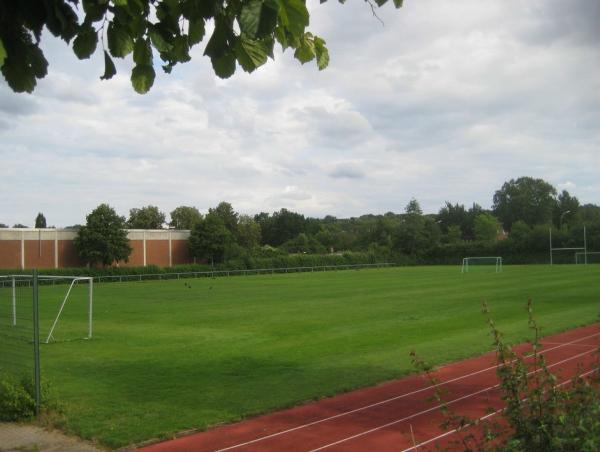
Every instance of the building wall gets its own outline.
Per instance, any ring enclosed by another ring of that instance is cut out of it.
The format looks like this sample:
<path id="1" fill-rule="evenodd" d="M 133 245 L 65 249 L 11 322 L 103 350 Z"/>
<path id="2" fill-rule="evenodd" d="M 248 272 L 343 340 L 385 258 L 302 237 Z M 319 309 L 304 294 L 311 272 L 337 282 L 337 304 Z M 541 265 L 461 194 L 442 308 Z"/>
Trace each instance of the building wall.
<path id="1" fill-rule="evenodd" d="M 74 240 L 77 234 L 74 230 L 51 229 L 28 229 L 8 228 L 0 230 L 0 268 L 9 269 L 54 268 L 79 267 L 84 265 L 78 255 L 74 245 Z M 120 262 L 116 265 L 127 267 L 150 265 L 166 266 L 191 263 L 188 245 L 189 231 L 171 230 L 128 230 L 128 236 L 132 251 L 127 262 Z"/>

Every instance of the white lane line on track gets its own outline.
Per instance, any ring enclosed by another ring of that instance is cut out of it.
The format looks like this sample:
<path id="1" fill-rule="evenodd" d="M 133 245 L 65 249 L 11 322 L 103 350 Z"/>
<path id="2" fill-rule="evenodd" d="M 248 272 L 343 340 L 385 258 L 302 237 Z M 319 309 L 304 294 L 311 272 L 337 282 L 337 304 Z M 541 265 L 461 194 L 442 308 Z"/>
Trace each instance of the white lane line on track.
<path id="1" fill-rule="evenodd" d="M 600 347 L 600 344 L 567 344 L 569 345 L 579 347 Z M 549 345 L 563 345 L 557 342 L 548 342 L 542 341 L 541 340 L 540 345 L 544 346 Z"/>
<path id="2" fill-rule="evenodd" d="M 452 434 L 456 433 L 460 430 L 471 427 L 472 423 L 464 427 L 451 430 L 444 433 L 436 437 L 427 440 L 403 450 L 400 452 L 407 452 L 411 451 L 416 450 L 420 447 L 425 446 L 429 444 Z M 487 419 L 492 417 L 505 410 L 505 408 L 502 408 L 477 419 L 477 420 L 473 422 L 479 422 Z M 580 375 L 580 377 L 584 378 L 589 375 L 600 370 L 600 368 L 595 368 Z M 556 385 L 557 387 L 561 387 L 570 383 L 571 383 L 571 378 Z M 522 399 L 523 402 L 527 400 L 527 398 Z"/>
<path id="3" fill-rule="evenodd" d="M 405 421 L 436 410 L 439 410 L 443 405 L 441 404 L 436 406 L 387 423 L 348 437 L 342 439 L 311 450 L 309 452 L 315 452 L 355 439 Z M 485 392 L 498 388 L 501 384 L 495 384 L 495 385 L 487 387 L 469 394 L 457 398 L 445 403 L 444 405 L 450 405 Z M 547 366 L 547 368 L 551 368 L 557 366 L 566 362 L 574 360 L 594 352 L 594 350 L 589 350 Z M 527 376 L 541 371 L 543 369 L 536 369 L 538 370 L 528 372 Z"/>
<path id="4" fill-rule="evenodd" d="M 325 422 L 378 406 L 397 400 L 457 381 L 498 368 L 501 365 L 494 365 L 465 375 L 419 389 L 364 406 L 351 410 L 317 420 L 275 433 L 223 448 L 217 450 L 216 452 L 222 452 L 245 446 L 286 434 Z M 600 335 L 599 332 L 581 338 L 540 351 L 540 355 L 560 348 L 569 345 Z"/>

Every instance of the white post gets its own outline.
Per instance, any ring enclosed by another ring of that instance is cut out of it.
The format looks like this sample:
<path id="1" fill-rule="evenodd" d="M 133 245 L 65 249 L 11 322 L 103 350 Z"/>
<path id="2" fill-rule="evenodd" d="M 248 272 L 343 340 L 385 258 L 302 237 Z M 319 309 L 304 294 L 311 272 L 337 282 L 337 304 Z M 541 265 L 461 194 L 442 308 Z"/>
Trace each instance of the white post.
<path id="1" fill-rule="evenodd" d="M 16 286 L 15 277 L 13 277 L 12 280 L 12 314 L 13 326 L 16 326 Z"/>
<path id="2" fill-rule="evenodd" d="M 584 264 L 587 265 L 587 244 L 586 231 L 586 227 L 584 224 L 584 230 L 583 228 L 584 236 Z"/>
<path id="3" fill-rule="evenodd" d="M 93 300 L 93 278 L 88 279 L 89 285 L 89 313 L 88 311 L 89 317 L 89 328 L 88 339 L 92 339 L 92 322 Z"/>
<path id="4" fill-rule="evenodd" d="M 553 265 L 553 261 L 552 246 L 552 229 L 550 226 L 549 230 L 549 234 L 550 248 L 550 265 Z"/>

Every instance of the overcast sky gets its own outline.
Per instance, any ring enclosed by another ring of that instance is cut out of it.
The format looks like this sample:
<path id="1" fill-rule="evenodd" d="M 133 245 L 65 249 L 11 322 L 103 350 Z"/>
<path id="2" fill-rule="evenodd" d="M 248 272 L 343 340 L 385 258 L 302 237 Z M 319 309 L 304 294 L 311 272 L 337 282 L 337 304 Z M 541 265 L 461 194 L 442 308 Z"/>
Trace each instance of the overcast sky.
<path id="1" fill-rule="evenodd" d="M 85 222 L 85 215 L 104 201 L 126 216 L 130 208 L 153 204 L 167 213 L 179 205 L 194 205 L 203 211 L 223 200 L 231 202 L 236 210 L 251 214 L 285 207 L 308 215 L 348 217 L 369 213 L 401 212 L 413 196 L 427 212 L 435 212 L 447 201 L 491 207 L 493 193 L 507 180 L 523 176 L 540 177 L 578 197 L 582 203 L 600 203 L 600 4 L 599 0 L 406 0 L 402 10 L 388 5 L 377 11 L 385 25 L 374 19 L 366 2 L 354 0 L 343 6 L 334 1 L 322 5 L 310 0 L 311 30 L 326 39 L 332 60 L 328 69 L 319 73 L 313 62 L 302 66 L 289 53 L 276 52 L 275 59 L 249 76 L 240 70 L 225 82 L 213 76 L 209 60 L 202 56 L 203 43 L 194 50 L 191 63 L 177 66 L 169 76 L 158 69 L 156 82 L 148 95 L 136 95 L 129 83 L 130 58 L 118 64 L 119 75 L 107 82 L 98 80 L 104 69 L 101 52 L 81 63 L 60 40 L 45 34 L 42 45 L 50 63 L 49 72 L 32 95 L 12 93 L 2 78 L 0 85 L 0 222 L 11 225 L 18 222 L 32 226 L 38 210 L 44 213 L 50 225 L 62 226 Z"/>

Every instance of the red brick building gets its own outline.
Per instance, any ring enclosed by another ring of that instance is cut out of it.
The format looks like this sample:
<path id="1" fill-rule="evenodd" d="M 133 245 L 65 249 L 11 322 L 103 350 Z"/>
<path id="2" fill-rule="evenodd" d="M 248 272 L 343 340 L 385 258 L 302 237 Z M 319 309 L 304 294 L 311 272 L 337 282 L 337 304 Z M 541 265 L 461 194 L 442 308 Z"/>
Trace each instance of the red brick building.
<path id="1" fill-rule="evenodd" d="M 73 242 L 77 234 L 73 229 L 56 229 L 8 228 L 0 230 L 0 268 L 9 269 L 54 268 L 77 267 L 85 266 L 79 258 Z M 189 254 L 188 243 L 190 231 L 184 230 L 128 230 L 128 236 L 132 250 L 128 262 L 120 262 L 118 266 L 144 266 L 149 265 L 168 266 L 191 263 L 192 259 Z"/>

